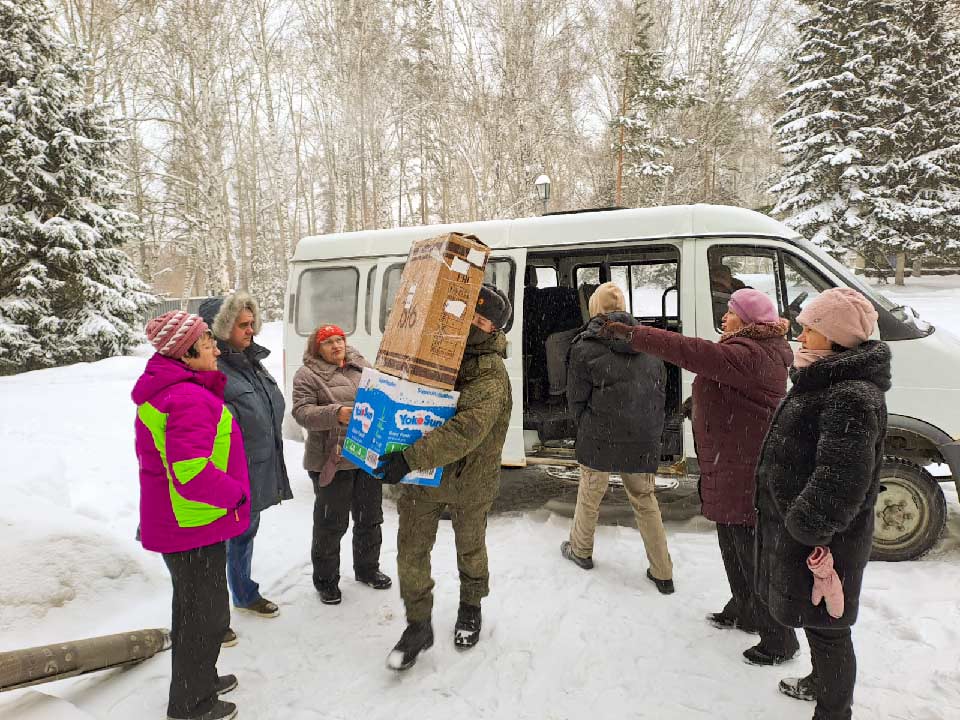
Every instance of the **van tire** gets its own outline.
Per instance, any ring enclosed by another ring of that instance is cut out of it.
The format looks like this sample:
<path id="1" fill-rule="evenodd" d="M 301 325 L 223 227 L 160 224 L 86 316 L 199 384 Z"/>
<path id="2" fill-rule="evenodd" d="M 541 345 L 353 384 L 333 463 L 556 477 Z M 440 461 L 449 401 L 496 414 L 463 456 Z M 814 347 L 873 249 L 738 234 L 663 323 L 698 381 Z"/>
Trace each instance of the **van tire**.
<path id="1" fill-rule="evenodd" d="M 892 561 L 916 560 L 930 550 L 939 539 L 946 523 L 946 500 L 935 478 L 921 466 L 900 458 L 888 456 L 883 459 L 879 479 L 880 487 L 875 506 L 875 524 L 871 560 Z"/>

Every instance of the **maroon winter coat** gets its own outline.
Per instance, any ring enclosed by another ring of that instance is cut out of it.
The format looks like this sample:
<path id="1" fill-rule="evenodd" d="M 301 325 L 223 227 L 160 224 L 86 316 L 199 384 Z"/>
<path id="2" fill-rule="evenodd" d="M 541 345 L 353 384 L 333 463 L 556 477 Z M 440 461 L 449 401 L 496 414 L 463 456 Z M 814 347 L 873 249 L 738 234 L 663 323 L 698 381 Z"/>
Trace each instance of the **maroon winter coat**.
<path id="1" fill-rule="evenodd" d="M 696 374 L 693 386 L 693 429 L 700 470 L 700 489 L 703 516 L 718 523 L 753 526 L 757 523 L 754 505 L 755 473 L 761 448 L 775 409 L 785 395 L 788 370 L 793 360 L 792 350 L 784 337 L 786 327 L 785 322 L 780 325 L 750 325 L 717 343 L 645 326 L 634 328 L 631 344 L 633 349 L 654 355 Z"/>

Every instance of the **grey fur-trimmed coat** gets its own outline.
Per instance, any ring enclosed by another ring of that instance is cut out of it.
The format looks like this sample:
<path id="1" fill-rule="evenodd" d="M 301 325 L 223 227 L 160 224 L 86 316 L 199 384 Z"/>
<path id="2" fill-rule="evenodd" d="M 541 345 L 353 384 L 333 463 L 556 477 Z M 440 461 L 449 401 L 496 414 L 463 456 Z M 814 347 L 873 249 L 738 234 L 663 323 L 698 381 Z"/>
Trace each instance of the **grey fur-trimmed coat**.
<path id="1" fill-rule="evenodd" d="M 758 467 L 756 504 L 758 514 L 756 584 L 759 595 L 779 622 L 790 627 L 835 628 L 850 627 L 856 622 L 863 573 L 870 556 L 874 524 L 874 505 L 878 492 L 887 420 L 885 393 L 891 386 L 890 351 L 885 343 L 870 340 L 860 346 L 821 360 L 803 369 L 791 368 L 793 385 L 776 412 L 762 450 Z M 825 602 L 815 607 L 811 601 L 813 577 L 806 565 L 806 558 L 816 545 L 830 547 L 836 572 L 842 581 L 845 607 L 842 617 L 834 620 L 826 613 Z"/>
<path id="2" fill-rule="evenodd" d="M 258 512 L 293 497 L 283 453 L 282 421 L 285 408 L 283 393 L 276 381 L 264 367 L 263 360 L 271 354 L 268 349 L 254 342 L 243 352 L 235 350 L 226 342 L 241 310 L 247 307 L 252 308 L 254 333 L 260 332 L 261 318 L 258 305 L 246 291 L 238 291 L 225 297 L 208 300 L 201 304 L 199 312 L 214 333 L 222 354 L 218 361 L 219 370 L 227 377 L 224 400 L 240 426 L 247 458 L 251 489 L 251 511 Z"/>

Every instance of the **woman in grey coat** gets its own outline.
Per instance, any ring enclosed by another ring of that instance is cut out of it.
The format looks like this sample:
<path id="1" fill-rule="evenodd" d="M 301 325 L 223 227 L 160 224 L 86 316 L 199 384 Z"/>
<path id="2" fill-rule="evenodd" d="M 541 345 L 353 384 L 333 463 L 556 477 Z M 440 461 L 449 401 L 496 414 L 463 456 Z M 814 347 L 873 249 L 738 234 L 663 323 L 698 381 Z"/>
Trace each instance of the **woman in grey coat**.
<path id="1" fill-rule="evenodd" d="M 255 537 L 259 529 L 260 513 L 267 508 L 293 497 L 283 455 L 282 421 L 285 405 L 282 391 L 262 363 L 271 352 L 254 341 L 262 326 L 258 304 L 250 294 L 241 290 L 221 298 L 210 299 L 200 304 L 199 315 L 210 325 L 221 352 L 217 367 L 228 378 L 223 399 L 240 427 L 243 436 L 251 488 L 251 517 L 248 531 L 227 542 L 227 573 L 234 606 L 262 617 L 276 617 L 279 613 L 279 606 L 260 595 L 258 583 L 252 580 L 252 556 Z M 223 641 L 228 645 L 236 641 L 231 629 Z"/>
<path id="2" fill-rule="evenodd" d="M 342 595 L 339 586 L 340 542 L 347 529 L 352 511 L 354 572 L 357 581 L 377 589 L 388 589 L 393 581 L 378 569 L 382 534 L 382 483 L 340 456 L 362 371 L 369 364 L 354 348 L 347 345 L 344 331 L 336 325 L 321 325 L 310 337 L 303 359 L 304 365 L 294 375 L 292 416 L 307 432 L 303 464 L 314 484 L 315 498 L 312 546 L 313 581 L 323 604 L 340 604 Z"/>

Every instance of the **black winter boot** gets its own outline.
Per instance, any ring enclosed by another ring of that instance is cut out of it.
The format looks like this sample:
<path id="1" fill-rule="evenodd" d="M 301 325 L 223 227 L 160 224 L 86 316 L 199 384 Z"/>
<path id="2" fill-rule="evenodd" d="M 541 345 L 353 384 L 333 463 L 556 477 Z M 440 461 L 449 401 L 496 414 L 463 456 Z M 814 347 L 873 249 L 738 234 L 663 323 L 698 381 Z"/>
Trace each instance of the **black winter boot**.
<path id="1" fill-rule="evenodd" d="M 761 644 L 756 645 L 742 652 L 746 662 L 753 665 L 770 666 L 779 665 L 792 659 L 797 655 L 798 649 L 794 650 L 788 654 L 782 654 L 768 650 Z"/>
<path id="2" fill-rule="evenodd" d="M 232 691 L 238 687 L 238 681 L 235 675 L 230 674 L 223 676 L 218 676 L 217 682 L 215 686 L 216 692 L 219 695 L 225 694 Z"/>
<path id="3" fill-rule="evenodd" d="M 786 678 L 780 681 L 778 688 L 781 693 L 793 698 L 806 701 L 816 701 L 815 684 L 815 679 L 812 673 L 810 675 L 799 678 Z"/>
<path id="4" fill-rule="evenodd" d="M 455 628 L 454 637 L 455 647 L 459 649 L 469 649 L 478 643 L 481 626 L 481 607 L 460 602 Z"/>
<path id="5" fill-rule="evenodd" d="M 401 638 L 387 658 L 387 667 L 393 670 L 400 671 L 408 669 L 416 663 L 417 658 L 420 653 L 432 647 L 434 636 L 431 622 L 427 620 L 422 622 L 410 623 L 404 631 Z"/>
<path id="6" fill-rule="evenodd" d="M 653 576 L 649 568 L 646 570 L 646 576 L 650 581 L 654 583 L 660 593 L 667 595 L 675 592 L 675 587 L 672 579 L 658 579 Z"/>
<path id="7" fill-rule="evenodd" d="M 339 575 L 329 580 L 314 581 L 315 587 L 319 594 L 322 603 L 329 605 L 341 604 L 342 596 L 339 586 Z"/>
<path id="8" fill-rule="evenodd" d="M 392 585 L 391 578 L 379 570 L 365 572 L 356 572 L 355 579 L 359 582 L 377 590 L 389 589 Z"/>
<path id="9" fill-rule="evenodd" d="M 166 720 L 231 720 L 237 716 L 237 707 L 234 703 L 218 700 L 210 710 L 204 713 L 186 718 L 168 716 Z"/>

